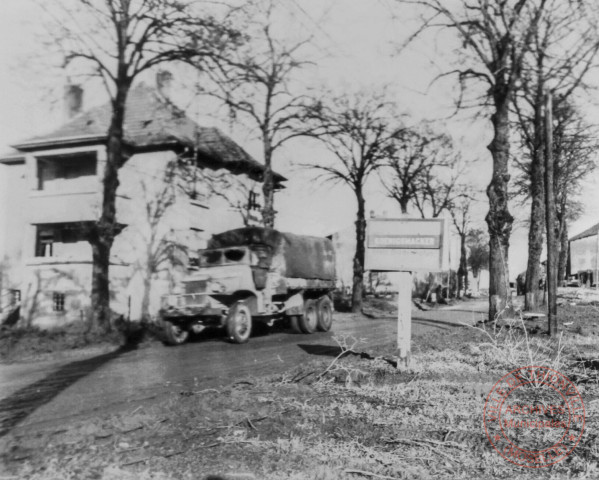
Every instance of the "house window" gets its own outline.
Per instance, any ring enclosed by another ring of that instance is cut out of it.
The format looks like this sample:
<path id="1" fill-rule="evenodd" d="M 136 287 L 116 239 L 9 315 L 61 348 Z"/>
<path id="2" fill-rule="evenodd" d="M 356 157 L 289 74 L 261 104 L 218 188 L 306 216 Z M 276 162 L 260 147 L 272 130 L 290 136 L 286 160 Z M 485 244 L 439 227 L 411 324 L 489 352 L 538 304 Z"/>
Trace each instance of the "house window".
<path id="1" fill-rule="evenodd" d="M 54 292 L 53 295 L 53 311 L 58 312 L 64 312 L 65 308 L 65 295 L 64 293 Z"/>
<path id="2" fill-rule="evenodd" d="M 87 222 L 78 222 L 76 223 L 47 224 L 37 225 L 35 257 L 53 257 L 68 256 L 71 254 L 83 254 L 90 248 L 87 239 Z"/>
<path id="3" fill-rule="evenodd" d="M 65 182 L 72 184 L 80 184 L 85 185 L 96 176 L 97 170 L 97 160 L 95 151 L 90 153 L 84 153 L 60 156 L 44 157 L 37 158 L 37 166 L 38 190 L 60 191 L 65 186 Z"/>
<path id="4" fill-rule="evenodd" d="M 53 247 L 55 236 L 54 228 L 45 229 L 37 226 L 36 253 L 36 257 L 53 257 Z"/>

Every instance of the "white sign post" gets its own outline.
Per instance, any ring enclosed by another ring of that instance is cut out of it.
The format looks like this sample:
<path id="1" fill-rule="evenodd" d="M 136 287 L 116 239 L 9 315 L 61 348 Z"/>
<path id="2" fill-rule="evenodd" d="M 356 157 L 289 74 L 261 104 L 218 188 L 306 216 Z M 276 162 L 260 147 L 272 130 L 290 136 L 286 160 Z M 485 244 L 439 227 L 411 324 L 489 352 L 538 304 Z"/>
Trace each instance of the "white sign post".
<path id="1" fill-rule="evenodd" d="M 406 367 L 409 363 L 410 359 L 411 329 L 411 307 L 412 285 L 412 272 L 399 272 L 398 283 L 398 312 L 397 335 L 397 343 L 399 356 L 399 360 L 403 362 Z"/>
<path id="2" fill-rule="evenodd" d="M 448 224 L 445 219 L 369 219 L 367 229 L 365 264 L 365 270 L 387 272 L 398 272 L 398 312 L 397 341 L 399 354 L 398 367 L 402 364 L 406 366 L 410 363 L 412 284 L 412 272 L 417 271 L 439 272 L 449 269 Z"/>

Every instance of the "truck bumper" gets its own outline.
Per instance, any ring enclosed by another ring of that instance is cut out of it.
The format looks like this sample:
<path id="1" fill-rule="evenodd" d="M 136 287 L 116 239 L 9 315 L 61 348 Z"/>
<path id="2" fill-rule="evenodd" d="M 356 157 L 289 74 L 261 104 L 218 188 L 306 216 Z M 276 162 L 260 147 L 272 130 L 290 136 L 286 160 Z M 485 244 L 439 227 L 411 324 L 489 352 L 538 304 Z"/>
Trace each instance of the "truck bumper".
<path id="1" fill-rule="evenodd" d="M 161 310 L 160 312 L 163 318 L 178 318 L 185 317 L 190 319 L 196 317 L 200 320 L 200 317 L 219 317 L 223 315 L 223 309 L 216 308 L 198 307 L 188 307 L 180 308 L 171 307 Z"/>
<path id="2" fill-rule="evenodd" d="M 202 294 L 186 294 L 182 295 L 169 295 L 162 298 L 162 307 L 160 311 L 161 316 L 166 319 L 190 319 L 198 320 L 219 318 L 227 313 L 228 308 L 208 295 Z"/>

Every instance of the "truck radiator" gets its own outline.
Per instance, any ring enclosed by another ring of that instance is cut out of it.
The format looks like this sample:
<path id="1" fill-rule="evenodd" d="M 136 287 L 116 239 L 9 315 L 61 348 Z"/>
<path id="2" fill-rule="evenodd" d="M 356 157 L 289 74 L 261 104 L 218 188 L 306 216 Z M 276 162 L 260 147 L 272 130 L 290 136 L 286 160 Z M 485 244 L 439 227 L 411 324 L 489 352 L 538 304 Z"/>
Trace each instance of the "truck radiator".
<path id="1" fill-rule="evenodd" d="M 202 293 L 206 291 L 207 285 L 207 280 L 194 280 L 185 282 L 185 293 L 188 294 Z"/>
<path id="2" fill-rule="evenodd" d="M 208 301 L 205 294 L 199 294 L 189 294 L 181 295 L 179 302 L 179 307 L 192 306 L 196 306 L 208 303 Z"/>

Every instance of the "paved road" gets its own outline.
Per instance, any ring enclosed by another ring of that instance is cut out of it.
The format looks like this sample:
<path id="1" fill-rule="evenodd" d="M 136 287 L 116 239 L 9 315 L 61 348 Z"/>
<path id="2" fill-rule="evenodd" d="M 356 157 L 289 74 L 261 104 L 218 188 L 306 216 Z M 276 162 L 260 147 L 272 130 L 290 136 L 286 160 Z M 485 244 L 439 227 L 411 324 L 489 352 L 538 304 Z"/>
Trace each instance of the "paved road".
<path id="1" fill-rule="evenodd" d="M 173 391 L 199 390 L 229 383 L 237 378 L 253 375 L 276 373 L 331 352 L 336 345 L 332 337 L 336 335 L 351 335 L 365 340 L 361 350 L 388 342 L 396 336 L 396 320 L 392 317 L 373 319 L 337 313 L 332 332 L 301 335 L 281 330 L 262 336 L 252 338 L 247 345 L 235 345 L 227 343 L 219 336 L 205 337 L 179 347 L 165 347 L 157 343 L 138 349 L 124 349 L 75 361 L 32 363 L 0 366 L 0 436 L 18 425 L 31 427 L 58 423 L 69 418 L 132 408 L 142 402 L 162 397 Z M 425 312 L 413 310 L 413 336 L 416 343 L 418 337 L 434 330 L 455 328 L 461 322 L 473 323 L 481 319 L 487 306 L 486 301 L 475 301 L 444 309 Z"/>

